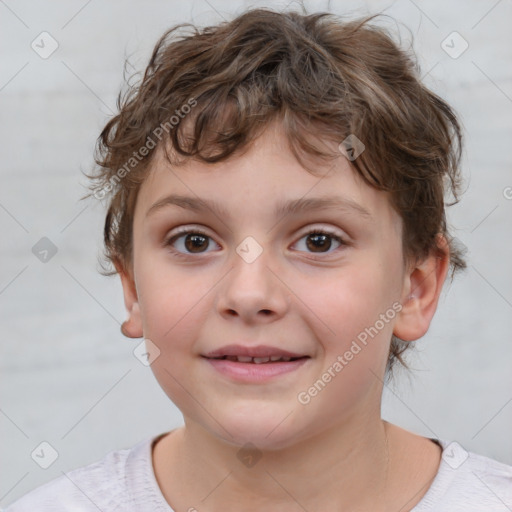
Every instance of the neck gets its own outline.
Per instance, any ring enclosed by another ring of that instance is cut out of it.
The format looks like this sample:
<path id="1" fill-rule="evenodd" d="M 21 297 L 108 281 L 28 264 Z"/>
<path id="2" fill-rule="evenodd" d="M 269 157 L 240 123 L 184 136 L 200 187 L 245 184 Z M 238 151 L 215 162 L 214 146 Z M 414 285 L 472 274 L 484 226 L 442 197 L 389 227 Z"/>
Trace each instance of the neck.
<path id="1" fill-rule="evenodd" d="M 165 497 L 178 510 L 194 507 L 202 511 L 218 511 L 226 509 L 226 504 L 235 503 L 243 510 L 297 510 L 299 506 L 306 510 L 365 509 L 381 502 L 386 485 L 389 468 L 389 450 L 387 436 L 387 424 L 378 417 L 363 422 L 359 421 L 356 425 L 337 425 L 288 448 L 280 450 L 257 451 L 243 450 L 213 436 L 196 423 L 190 422 L 167 437 L 166 464 L 160 471 L 155 470 Z"/>

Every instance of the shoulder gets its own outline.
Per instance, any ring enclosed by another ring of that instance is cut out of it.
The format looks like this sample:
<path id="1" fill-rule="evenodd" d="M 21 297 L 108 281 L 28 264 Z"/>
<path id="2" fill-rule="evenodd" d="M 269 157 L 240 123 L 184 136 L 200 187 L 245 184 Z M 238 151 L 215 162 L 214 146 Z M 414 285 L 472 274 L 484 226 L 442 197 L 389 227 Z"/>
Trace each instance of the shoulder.
<path id="1" fill-rule="evenodd" d="M 430 488 L 421 501 L 412 511 L 417 512 L 425 512 L 429 511 L 442 512 L 479 512 L 483 510 L 495 512 L 506 512 L 512 510 L 512 467 L 493 459 L 467 451 L 458 442 L 438 441 L 443 449 L 441 463 L 437 474 Z"/>
<path id="2" fill-rule="evenodd" d="M 145 469 L 136 467 L 143 460 L 152 439 L 146 439 L 133 447 L 116 451 L 112 451 L 100 460 L 91 464 L 64 473 L 59 477 L 29 492 L 6 508 L 3 512 L 59 512 L 80 510 L 82 512 L 97 512 L 126 511 L 131 510 L 127 505 L 130 498 L 130 492 L 127 488 L 128 477 L 140 476 Z"/>

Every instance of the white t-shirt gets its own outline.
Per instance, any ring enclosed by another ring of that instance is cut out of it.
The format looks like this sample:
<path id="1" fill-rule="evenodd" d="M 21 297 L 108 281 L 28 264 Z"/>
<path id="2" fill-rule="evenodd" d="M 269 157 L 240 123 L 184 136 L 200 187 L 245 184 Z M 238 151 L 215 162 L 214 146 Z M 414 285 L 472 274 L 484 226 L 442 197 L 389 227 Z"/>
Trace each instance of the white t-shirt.
<path id="1" fill-rule="evenodd" d="M 57 478 L 29 492 L 8 507 L 4 512 L 174 512 L 163 496 L 155 477 L 152 461 L 152 443 L 163 434 L 145 439 L 130 449 L 112 451 L 99 461 L 68 472 Z M 443 449 L 441 464 L 431 487 L 421 501 L 412 512 L 512 512 L 512 467 L 480 455 L 466 452 L 457 442 L 437 441 Z"/>

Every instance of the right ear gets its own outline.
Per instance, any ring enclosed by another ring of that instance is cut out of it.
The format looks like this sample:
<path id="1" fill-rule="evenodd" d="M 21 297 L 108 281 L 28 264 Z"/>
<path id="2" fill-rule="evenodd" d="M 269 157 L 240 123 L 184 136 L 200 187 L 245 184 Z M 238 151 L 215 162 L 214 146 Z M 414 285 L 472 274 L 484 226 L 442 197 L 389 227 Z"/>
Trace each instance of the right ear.
<path id="1" fill-rule="evenodd" d="M 142 322 L 136 287 L 134 280 L 130 272 L 117 260 L 114 264 L 116 269 L 120 276 L 122 285 L 125 305 L 128 314 L 128 318 L 121 326 L 121 331 L 126 337 L 133 338 L 139 338 L 143 337 Z"/>

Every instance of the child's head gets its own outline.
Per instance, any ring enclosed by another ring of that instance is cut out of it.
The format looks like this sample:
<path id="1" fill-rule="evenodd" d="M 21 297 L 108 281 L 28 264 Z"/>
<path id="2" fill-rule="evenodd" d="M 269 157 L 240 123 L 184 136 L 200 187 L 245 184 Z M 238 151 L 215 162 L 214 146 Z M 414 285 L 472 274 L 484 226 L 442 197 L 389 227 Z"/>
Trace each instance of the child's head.
<path id="1" fill-rule="evenodd" d="M 155 338 L 174 337 L 172 320 L 181 321 L 174 312 L 195 306 L 184 297 L 194 290 L 216 296 L 216 286 L 226 286 L 226 295 L 212 301 L 210 310 L 237 311 L 236 305 L 228 301 L 229 280 L 253 283 L 255 304 L 263 287 L 279 287 L 269 305 L 284 313 L 293 299 L 308 311 L 307 287 L 301 288 L 302 277 L 311 285 L 311 315 L 324 325 L 324 336 L 348 336 L 352 341 L 363 328 L 369 328 L 366 340 L 387 338 L 386 361 L 389 368 L 411 341 L 424 334 L 435 311 L 439 289 L 449 264 L 453 272 L 466 266 L 447 230 L 443 198 L 450 193 L 457 200 L 462 133 L 451 107 L 421 84 L 414 59 L 396 45 L 383 29 L 368 24 L 371 19 L 344 22 L 329 14 L 304 15 L 256 9 L 231 21 L 178 37 L 176 27 L 165 34 L 157 44 L 141 83 L 119 101 L 120 113 L 108 122 L 99 139 L 98 172 L 92 188 L 96 197 L 109 199 L 104 236 L 107 257 L 124 276 L 125 298 L 134 323 L 127 334 Z M 313 220 L 322 233 L 330 225 L 335 236 L 345 235 L 346 247 L 337 259 L 295 261 L 285 250 L 306 234 L 299 231 L 310 218 L 296 211 L 274 216 L 264 210 L 290 198 L 329 196 L 343 197 L 370 211 L 371 217 L 340 204 L 338 222 L 332 210 L 318 210 Z M 203 238 L 223 248 L 217 256 L 195 254 L 189 260 L 170 255 L 163 242 L 177 223 L 202 225 Z M 215 199 L 227 212 L 194 213 L 174 206 L 151 227 L 145 216 L 153 204 L 172 194 Z M 249 250 L 264 252 L 246 267 L 262 265 L 267 275 L 264 285 L 259 277 L 225 262 L 244 256 L 236 249 L 247 236 L 257 243 Z M 246 328 L 251 340 L 259 339 L 265 345 L 285 338 L 291 324 L 287 321 L 273 328 L 271 315 L 259 325 Z M 235 335 L 227 327 L 208 320 L 206 309 L 195 320 L 219 331 L 214 341 L 195 348 L 214 348 L 245 335 L 243 326 L 237 323 Z M 343 334 L 329 325 L 342 327 L 335 311 L 354 320 L 352 333 Z M 392 319 L 381 319 L 382 329 L 374 326 L 397 299 Z M 425 292 L 422 287 L 435 276 L 439 282 Z M 169 321 L 166 330 L 157 322 L 167 313 Z M 279 339 L 266 341 L 265 328 Z M 182 222 L 179 212 L 189 212 Z M 399 246 L 393 246 L 395 230 Z M 166 276 L 166 266 L 175 270 Z M 435 260 L 444 261 L 436 270 Z"/>

